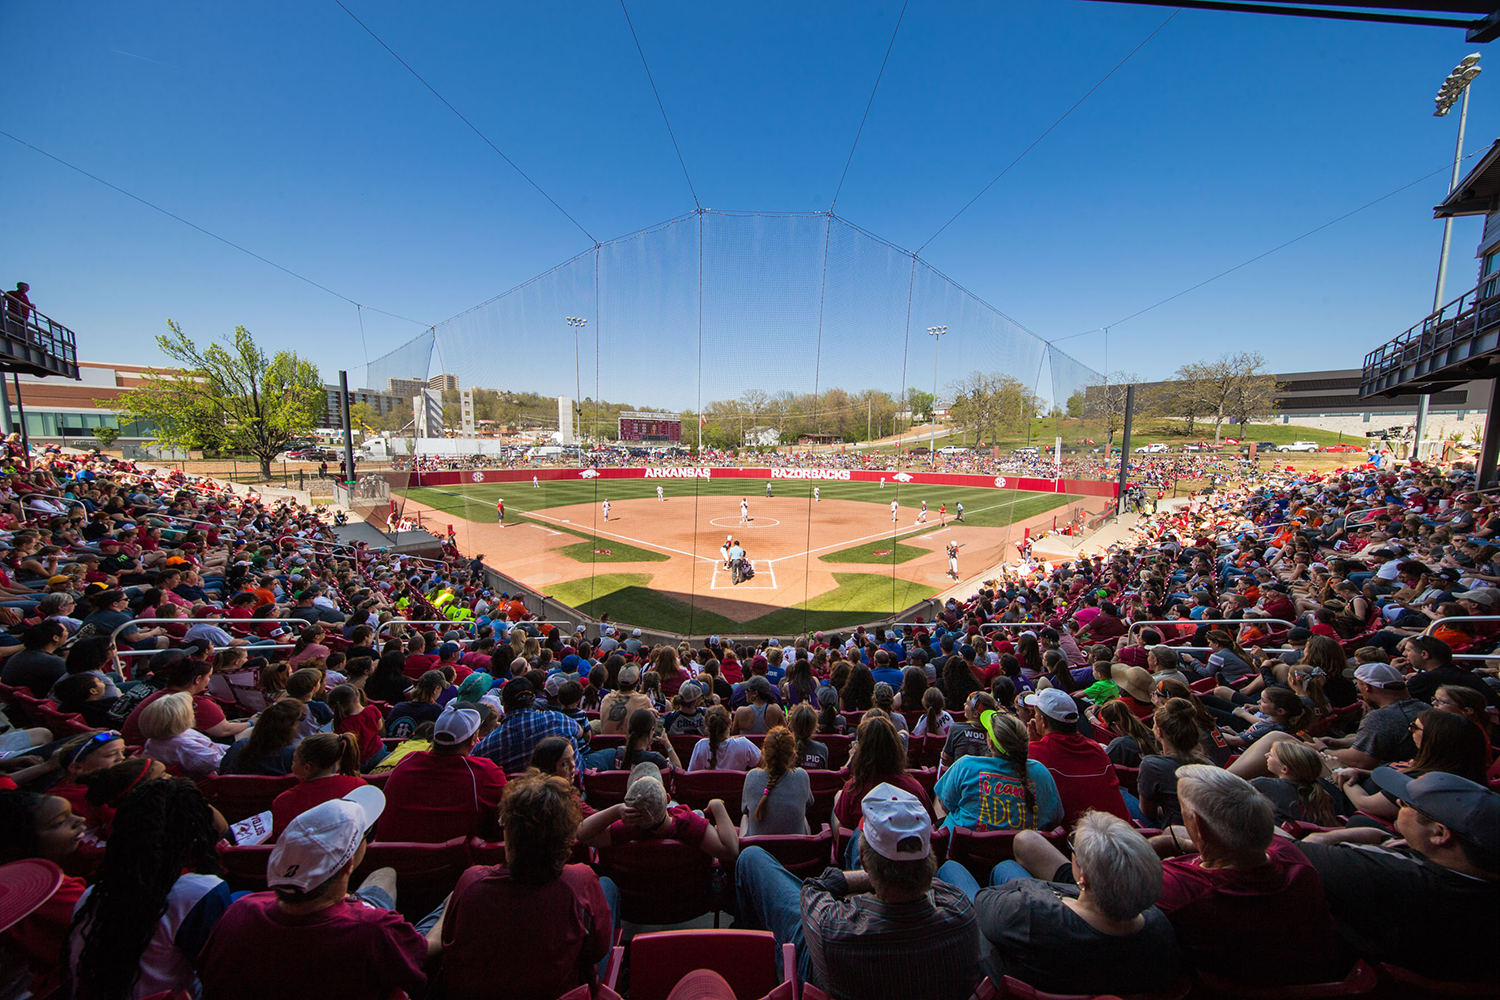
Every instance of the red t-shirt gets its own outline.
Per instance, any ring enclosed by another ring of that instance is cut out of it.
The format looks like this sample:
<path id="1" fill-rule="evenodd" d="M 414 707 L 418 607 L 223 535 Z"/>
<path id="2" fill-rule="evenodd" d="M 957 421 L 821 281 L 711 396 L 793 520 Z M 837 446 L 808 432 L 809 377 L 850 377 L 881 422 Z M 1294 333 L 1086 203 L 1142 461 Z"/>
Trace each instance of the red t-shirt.
<path id="1" fill-rule="evenodd" d="M 445 912 L 443 930 L 443 973 L 448 1000 L 488 1000 L 496 995 L 495 943 L 506 941 L 526 941 L 524 953 L 515 953 L 505 965 L 504 995 L 511 1000 L 552 1000 L 593 979 L 592 968 L 611 950 L 613 921 L 597 875 L 585 864 L 567 865 L 558 879 L 539 886 L 522 885 L 511 878 L 505 866 L 475 866 L 466 870 L 459 880 Z"/>
<path id="2" fill-rule="evenodd" d="M 338 733 L 350 732 L 356 735 L 359 741 L 361 762 L 367 761 L 382 747 L 381 734 L 382 713 L 375 705 L 367 705 L 361 712 L 337 721 L 334 725 L 334 731 Z"/>
<path id="3" fill-rule="evenodd" d="M 927 810 L 931 818 L 936 822 L 929 793 L 921 784 L 906 773 L 871 783 L 855 783 L 852 777 L 840 793 L 835 815 L 841 828 L 851 830 L 858 827 L 862 819 L 862 800 L 875 787 L 884 781 L 915 795 Z"/>
<path id="4" fill-rule="evenodd" d="M 332 775 L 303 782 L 275 796 L 272 804 L 273 826 L 271 841 L 277 840 L 288 824 L 300 814 L 325 802 L 344 797 L 353 789 L 368 784 L 363 778 L 351 775 Z"/>
<path id="5" fill-rule="evenodd" d="M 1063 827 L 1070 829 L 1084 812 L 1095 809 L 1116 815 L 1129 822 L 1131 818 L 1122 798 L 1117 777 L 1110 759 L 1098 743 L 1075 733 L 1048 733 L 1044 738 L 1029 744 L 1029 756 L 1045 766 L 1054 778 L 1064 810 Z"/>
<path id="6" fill-rule="evenodd" d="M 193 729 L 203 733 L 225 721 L 225 715 L 217 703 L 204 693 L 192 697 L 195 717 Z M 129 715 L 120 730 L 123 738 L 128 745 L 139 746 L 144 744 L 146 738 L 140 733 L 139 719 L 143 709 L 169 692 L 164 690 L 154 693 L 143 700 Z"/>
<path id="7" fill-rule="evenodd" d="M 668 807 L 668 817 L 674 821 L 670 829 L 666 834 L 653 834 L 617 819 L 608 829 L 611 844 L 615 845 L 642 840 L 672 839 L 700 848 L 710 825 L 708 820 L 700 813 L 684 805 L 674 805 Z"/>
<path id="8" fill-rule="evenodd" d="M 391 773 L 384 787 L 387 803 L 377 829 L 381 841 L 440 843 L 459 836 L 479 836 L 488 841 L 501 840 L 498 807 L 506 779 L 504 772 L 490 759 L 438 754 L 431 751 L 415 751 L 402 760 Z"/>
<path id="9" fill-rule="evenodd" d="M 198 965 L 204 1000 L 329 1000 L 385 1000 L 398 988 L 414 996 L 426 994 L 427 978 L 423 970 L 427 950 L 425 939 L 398 913 L 346 899 L 314 914 L 293 916 L 282 911 L 272 891 L 247 895 L 230 906 L 219 920 L 200 954 Z M 288 956 L 311 956 L 311 961 L 287 961 Z"/>
<path id="10" fill-rule="evenodd" d="M 1256 986 L 1337 981 L 1347 970 L 1347 963 L 1333 943 L 1338 936 L 1317 872 L 1290 840 L 1276 836 L 1267 850 L 1270 863 L 1253 870 L 1205 869 L 1198 854 L 1163 860 L 1163 886 L 1157 906 L 1173 923 L 1182 952 L 1198 967 Z M 1246 956 L 1276 956 L 1274 961 L 1246 961 Z"/>
<path id="11" fill-rule="evenodd" d="M 413 680 L 420 679 L 421 675 L 435 666 L 439 660 L 436 656 L 424 654 L 411 654 L 405 658 L 404 675 Z"/>

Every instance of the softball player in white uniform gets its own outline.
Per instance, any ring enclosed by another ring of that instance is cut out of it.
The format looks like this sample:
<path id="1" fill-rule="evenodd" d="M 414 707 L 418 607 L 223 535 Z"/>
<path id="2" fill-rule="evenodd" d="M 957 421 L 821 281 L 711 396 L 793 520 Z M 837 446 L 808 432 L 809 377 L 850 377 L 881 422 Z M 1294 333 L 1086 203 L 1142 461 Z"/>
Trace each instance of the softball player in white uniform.
<path id="1" fill-rule="evenodd" d="M 660 484 L 656 488 L 656 493 L 657 491 L 659 501 L 664 501 L 664 489 Z"/>
<path id="2" fill-rule="evenodd" d="M 740 524 L 744 524 L 747 523 L 749 519 L 748 512 L 748 500 L 742 499 L 740 504 L 741 518 Z"/>
<path id="3" fill-rule="evenodd" d="M 892 520 L 895 524 L 898 520 L 899 504 L 897 500 L 892 500 L 891 505 Z"/>
<path id="4" fill-rule="evenodd" d="M 610 511 L 610 502 L 606 498 L 602 504 L 603 519 L 606 523 L 609 519 Z"/>

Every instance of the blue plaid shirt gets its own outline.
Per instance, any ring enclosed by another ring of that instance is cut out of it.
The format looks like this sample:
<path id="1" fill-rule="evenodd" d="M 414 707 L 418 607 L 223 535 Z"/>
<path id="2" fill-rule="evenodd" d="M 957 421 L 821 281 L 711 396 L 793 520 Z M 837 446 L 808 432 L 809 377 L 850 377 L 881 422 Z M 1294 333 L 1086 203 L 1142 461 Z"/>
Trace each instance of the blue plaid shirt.
<path id="1" fill-rule="evenodd" d="M 562 713 L 528 708 L 507 713 L 494 731 L 476 746 L 471 755 L 493 759 L 507 774 L 524 771 L 537 744 L 549 736 L 566 737 L 572 741 L 578 760 L 582 761 L 586 748 L 577 722 Z"/>

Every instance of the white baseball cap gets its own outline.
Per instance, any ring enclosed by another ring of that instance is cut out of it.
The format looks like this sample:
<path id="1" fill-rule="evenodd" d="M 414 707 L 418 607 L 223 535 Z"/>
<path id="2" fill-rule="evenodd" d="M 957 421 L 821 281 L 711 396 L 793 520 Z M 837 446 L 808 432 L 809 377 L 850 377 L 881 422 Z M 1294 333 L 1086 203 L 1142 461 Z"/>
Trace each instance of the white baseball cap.
<path id="1" fill-rule="evenodd" d="M 1022 700 L 1026 706 L 1036 708 L 1049 718 L 1066 723 L 1077 722 L 1078 718 L 1077 706 L 1072 697 L 1059 688 L 1050 686 L 1035 693 L 1027 693 Z"/>
<path id="2" fill-rule="evenodd" d="M 267 867 L 267 885 L 271 888 L 286 886 L 306 892 L 323 885 L 341 870 L 357 852 L 365 837 L 385 808 L 385 796 L 380 789 L 367 785 L 353 789 L 343 798 L 327 801 L 297 816 L 287 827 L 273 849 Z"/>
<path id="3" fill-rule="evenodd" d="M 438 745 L 452 746 L 462 743 L 474 735 L 481 726 L 482 718 L 478 710 L 471 705 L 450 702 L 441 713 L 434 725 L 433 742 Z"/>
<path id="4" fill-rule="evenodd" d="M 882 783 L 870 791 L 861 802 L 862 818 L 861 827 L 863 839 L 881 856 L 891 860 L 921 860 L 930 854 L 931 819 L 919 799 L 907 791 L 887 783 Z M 910 838 L 919 838 L 920 847 L 901 850 L 899 844 Z"/>

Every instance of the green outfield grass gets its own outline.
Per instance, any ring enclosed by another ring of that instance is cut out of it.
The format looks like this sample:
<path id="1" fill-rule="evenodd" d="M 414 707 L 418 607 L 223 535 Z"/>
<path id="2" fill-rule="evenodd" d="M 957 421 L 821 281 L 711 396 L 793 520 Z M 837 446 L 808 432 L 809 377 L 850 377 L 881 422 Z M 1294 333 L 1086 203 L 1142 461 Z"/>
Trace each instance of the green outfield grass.
<path id="1" fill-rule="evenodd" d="M 504 497 L 509 521 L 529 521 L 582 539 L 557 551 L 582 564 L 667 561 L 669 555 L 594 534 L 595 524 L 529 517 L 533 512 L 586 503 L 598 514 L 603 500 L 656 499 L 656 486 L 661 484 L 671 510 L 682 504 L 699 504 L 705 518 L 738 513 L 738 499 L 748 499 L 752 518 L 765 507 L 765 479 L 677 480 L 592 480 L 507 484 L 467 484 L 409 489 L 407 497 L 448 515 L 478 523 L 493 523 L 495 499 Z M 804 605 L 778 609 L 744 624 L 689 607 L 687 602 L 652 589 L 650 575 L 609 573 L 548 587 L 550 595 L 594 617 L 608 612 L 616 621 L 674 631 L 791 633 L 804 628 L 840 628 L 885 617 L 939 591 L 879 573 L 835 573 L 838 587 Z M 965 504 L 965 524 L 999 528 L 1066 505 L 1076 496 L 966 487 L 948 487 L 832 481 L 772 480 L 774 497 L 800 499 L 811 505 L 814 485 L 822 498 L 867 502 L 887 509 L 892 499 L 900 503 L 900 536 L 906 539 L 922 500 L 928 502 L 929 524 L 916 533 L 939 529 L 938 507 L 946 502 L 952 524 L 957 503 Z M 819 556 L 821 561 L 891 567 L 924 554 L 926 550 L 885 538 Z M 609 555 L 594 552 L 596 548 L 609 549 Z M 618 526 L 628 530 L 630 519 Z"/>
<path id="2" fill-rule="evenodd" d="M 593 504 L 596 516 L 604 499 L 619 501 L 644 498 L 655 500 L 657 484 L 663 486 L 667 504 L 712 503 L 715 517 L 738 512 L 738 498 L 748 499 L 752 518 L 763 501 L 766 479 L 661 480 L 629 479 L 541 482 L 537 489 L 526 482 L 499 484 L 461 484 L 443 487 L 414 487 L 406 491 L 408 498 L 447 514 L 481 523 L 494 522 L 496 498 L 505 499 L 508 520 L 537 511 L 578 504 Z M 985 488 L 901 484 L 890 480 L 883 489 L 879 483 L 791 480 L 773 480 L 773 497 L 810 500 L 815 485 L 822 499 L 842 499 L 888 505 L 894 499 L 901 505 L 901 526 L 910 526 L 922 501 L 926 499 L 933 528 L 937 526 L 938 508 L 946 502 L 952 520 L 958 502 L 965 505 L 967 523 L 979 526 L 1004 526 L 1070 502 L 1072 496 Z M 581 523 L 570 529 L 588 539 L 593 525 Z M 560 528 L 556 521 L 545 520 L 546 527 Z"/>
<path id="3" fill-rule="evenodd" d="M 625 624 L 674 632 L 790 635 L 807 630 L 843 628 L 884 618 L 938 592 L 931 587 L 876 574 L 833 574 L 838 585 L 834 590 L 792 607 L 778 609 L 744 622 L 737 622 L 652 589 L 649 574 L 617 573 L 564 582 L 548 588 L 547 595 L 594 617 L 609 613 L 613 620 Z"/>

